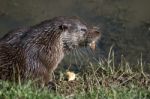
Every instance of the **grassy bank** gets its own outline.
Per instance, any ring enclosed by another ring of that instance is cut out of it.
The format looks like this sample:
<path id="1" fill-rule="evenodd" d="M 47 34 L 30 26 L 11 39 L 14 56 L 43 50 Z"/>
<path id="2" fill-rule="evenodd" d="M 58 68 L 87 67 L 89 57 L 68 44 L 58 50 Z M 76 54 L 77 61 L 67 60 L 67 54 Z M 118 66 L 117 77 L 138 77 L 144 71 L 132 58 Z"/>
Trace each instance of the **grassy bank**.
<path id="1" fill-rule="evenodd" d="M 150 78 L 149 74 L 144 73 L 143 68 L 143 64 L 139 62 L 140 63 L 133 67 L 137 67 L 136 69 L 132 69 L 129 63 L 124 61 L 119 65 L 115 66 L 113 61 L 113 57 L 103 62 L 102 62 L 95 64 L 89 64 L 89 66 L 84 67 L 84 69 L 77 74 L 76 79 L 77 80 L 71 81 L 66 81 L 64 80 L 64 76 L 59 76 L 64 74 L 60 71 L 59 70 L 57 74 L 59 74 L 57 78 L 60 78 L 55 81 L 56 85 L 56 90 L 50 90 L 46 88 L 39 88 L 35 86 L 34 87 L 34 83 L 29 81 L 25 84 L 16 84 L 4 81 L 0 81 L 0 99 L 150 99 Z"/>
<path id="2" fill-rule="evenodd" d="M 145 88 L 134 85 L 132 85 L 129 87 L 119 86 L 121 87 L 107 87 L 99 86 L 95 88 L 97 89 L 90 89 L 85 91 L 83 88 L 83 90 L 73 89 L 75 91 L 67 95 L 65 95 L 48 91 L 47 89 L 43 89 L 33 88 L 30 86 L 30 84 L 19 86 L 21 85 L 14 86 L 16 85 L 6 84 L 7 83 L 3 84 L 3 88 L 0 91 L 0 99 L 150 99 L 150 90 Z M 65 89 L 60 89 L 63 90 Z"/>

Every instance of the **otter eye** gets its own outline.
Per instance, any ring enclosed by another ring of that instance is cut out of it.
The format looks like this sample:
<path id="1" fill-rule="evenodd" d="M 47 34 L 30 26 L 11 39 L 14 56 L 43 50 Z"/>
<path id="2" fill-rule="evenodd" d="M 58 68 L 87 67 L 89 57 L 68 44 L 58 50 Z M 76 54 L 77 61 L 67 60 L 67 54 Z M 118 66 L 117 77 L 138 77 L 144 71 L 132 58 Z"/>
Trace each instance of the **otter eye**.
<path id="1" fill-rule="evenodd" d="M 68 26 L 67 25 L 61 25 L 58 27 L 62 30 L 64 30 L 68 29 Z"/>
<path id="2" fill-rule="evenodd" d="M 87 30 L 83 28 L 81 28 L 81 31 L 86 32 L 87 32 Z"/>

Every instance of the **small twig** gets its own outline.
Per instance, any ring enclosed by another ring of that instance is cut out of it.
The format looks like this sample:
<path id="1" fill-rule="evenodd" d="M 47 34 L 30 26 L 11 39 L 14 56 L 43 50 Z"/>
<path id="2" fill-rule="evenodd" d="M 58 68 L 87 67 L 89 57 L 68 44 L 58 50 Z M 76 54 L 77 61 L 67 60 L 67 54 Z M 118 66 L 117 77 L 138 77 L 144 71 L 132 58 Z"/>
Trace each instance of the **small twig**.
<path id="1" fill-rule="evenodd" d="M 130 77 L 126 80 L 119 84 L 118 86 L 120 86 L 127 82 L 133 78 L 137 75 L 137 73 L 135 74 L 134 75 Z"/>

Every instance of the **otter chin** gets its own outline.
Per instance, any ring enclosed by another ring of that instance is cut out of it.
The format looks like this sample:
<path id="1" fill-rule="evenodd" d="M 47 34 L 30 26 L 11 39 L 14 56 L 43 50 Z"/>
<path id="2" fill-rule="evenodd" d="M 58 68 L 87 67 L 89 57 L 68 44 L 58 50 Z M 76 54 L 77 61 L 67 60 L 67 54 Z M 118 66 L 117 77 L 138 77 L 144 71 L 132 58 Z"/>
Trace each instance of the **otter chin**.
<path id="1" fill-rule="evenodd" d="M 29 27 L 25 28 L 21 28 L 11 31 L 5 35 L 5 36 L 0 39 L 0 80 L 19 81 L 24 81 L 29 79 L 38 81 L 38 83 L 46 85 L 51 81 L 52 81 L 52 73 L 57 67 L 63 58 L 65 53 L 70 51 L 76 48 L 84 47 L 93 44 L 93 48 L 96 48 L 94 47 L 94 43 L 100 38 L 101 34 L 97 28 L 93 27 L 89 27 L 86 23 L 75 17 L 55 17 L 55 18 L 41 22 L 41 23 L 34 26 Z"/>

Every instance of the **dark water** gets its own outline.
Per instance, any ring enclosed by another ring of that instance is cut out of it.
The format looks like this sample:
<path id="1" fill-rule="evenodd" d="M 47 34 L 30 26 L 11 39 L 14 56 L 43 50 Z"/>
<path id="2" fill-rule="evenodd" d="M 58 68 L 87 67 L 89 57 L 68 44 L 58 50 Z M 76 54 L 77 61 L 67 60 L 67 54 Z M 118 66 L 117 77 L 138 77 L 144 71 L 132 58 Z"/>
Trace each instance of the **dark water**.
<path id="1" fill-rule="evenodd" d="M 99 49 L 96 53 L 97 57 L 101 57 L 101 55 L 105 57 L 107 57 L 109 50 L 112 45 L 114 46 L 113 49 L 114 50 L 117 62 L 121 61 L 120 60 L 120 56 L 122 55 L 129 61 L 133 63 L 136 63 L 138 59 L 142 58 L 144 63 L 150 63 L 150 7 L 150 0 L 0 0 L 0 30 L 1 36 L 5 34 L 8 31 L 17 27 L 25 26 L 29 26 L 50 18 L 57 16 L 78 16 L 80 17 L 90 24 L 100 26 L 103 33 L 102 40 L 98 43 Z"/>

